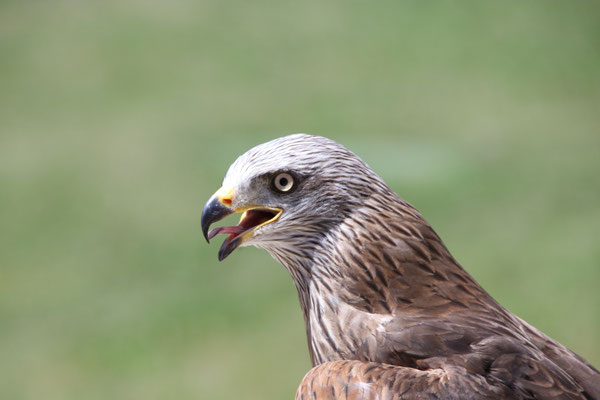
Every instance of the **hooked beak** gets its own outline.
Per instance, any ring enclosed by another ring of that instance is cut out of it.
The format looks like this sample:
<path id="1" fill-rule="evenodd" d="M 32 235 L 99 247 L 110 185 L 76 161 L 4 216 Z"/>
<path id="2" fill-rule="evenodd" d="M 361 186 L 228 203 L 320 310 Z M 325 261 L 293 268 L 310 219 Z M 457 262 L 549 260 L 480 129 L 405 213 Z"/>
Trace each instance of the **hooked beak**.
<path id="1" fill-rule="evenodd" d="M 220 220 L 233 213 L 234 213 L 234 210 L 230 208 L 223 205 L 216 196 L 212 196 L 205 205 L 202 212 L 201 220 L 201 224 L 202 232 L 208 243 L 210 240 L 208 233 L 211 224 Z"/>
<path id="2" fill-rule="evenodd" d="M 204 236 L 208 242 L 214 237 L 219 234 L 228 234 L 219 251 L 218 256 L 219 262 L 224 259 L 249 238 L 253 236 L 256 230 L 263 226 L 274 222 L 279 218 L 283 211 L 282 209 L 276 208 L 257 206 L 248 206 L 236 208 L 231 207 L 233 203 L 233 189 L 226 189 L 222 188 L 209 199 L 204 207 L 201 218 L 201 227 Z M 243 212 L 238 226 L 227 226 L 217 227 L 209 231 L 211 225 L 231 214 Z"/>

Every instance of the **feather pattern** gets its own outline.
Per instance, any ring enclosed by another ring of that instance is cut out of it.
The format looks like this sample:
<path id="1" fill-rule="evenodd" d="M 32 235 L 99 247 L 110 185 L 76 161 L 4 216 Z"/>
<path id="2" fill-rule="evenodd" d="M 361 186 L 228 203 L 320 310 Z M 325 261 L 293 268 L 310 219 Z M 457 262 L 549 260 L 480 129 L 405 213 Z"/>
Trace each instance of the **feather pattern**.
<path id="1" fill-rule="evenodd" d="M 256 147 L 240 157 L 229 169 L 224 183 L 235 187 L 239 200 L 284 208 L 280 221 L 261 228 L 248 243 L 265 249 L 288 270 L 296 286 L 305 320 L 310 357 L 314 368 L 305 376 L 297 392 L 298 399 L 600 399 L 600 373 L 576 354 L 512 314 L 495 301 L 455 260 L 439 237 L 418 211 L 397 195 L 358 157 L 344 147 L 326 138 L 299 134 L 277 139 Z M 284 199 L 265 193 L 265 176 L 280 170 L 291 171 L 302 178 L 297 191 Z"/>

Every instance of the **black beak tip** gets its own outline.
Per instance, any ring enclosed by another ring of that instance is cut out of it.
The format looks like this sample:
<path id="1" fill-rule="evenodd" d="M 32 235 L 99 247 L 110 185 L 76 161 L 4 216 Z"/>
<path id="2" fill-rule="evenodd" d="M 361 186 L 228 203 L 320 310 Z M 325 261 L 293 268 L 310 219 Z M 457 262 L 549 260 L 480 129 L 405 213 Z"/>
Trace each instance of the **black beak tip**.
<path id="1" fill-rule="evenodd" d="M 228 215 L 232 214 L 233 210 L 223 205 L 217 198 L 213 196 L 206 204 L 203 209 L 201 217 L 201 226 L 202 232 L 208 244 L 210 241 L 208 235 L 211 224 L 222 219 Z"/>
<path id="2" fill-rule="evenodd" d="M 208 243 L 210 243 L 210 241 L 208 237 L 208 233 L 211 223 L 212 222 L 207 220 L 209 219 L 205 217 L 205 213 L 204 210 L 201 219 L 201 227 L 203 235 L 207 242 Z"/>

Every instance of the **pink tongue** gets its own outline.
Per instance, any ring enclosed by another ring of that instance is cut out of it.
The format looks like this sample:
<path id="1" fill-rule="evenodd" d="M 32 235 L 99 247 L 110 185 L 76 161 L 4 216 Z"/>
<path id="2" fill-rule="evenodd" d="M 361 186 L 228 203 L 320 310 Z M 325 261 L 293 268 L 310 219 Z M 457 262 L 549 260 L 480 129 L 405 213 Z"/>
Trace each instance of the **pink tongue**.
<path id="1" fill-rule="evenodd" d="M 245 231 L 245 228 L 241 226 L 225 226 L 223 227 L 217 227 L 211 230 L 208 234 L 208 238 L 209 240 L 216 236 L 220 234 L 228 234 L 233 235 L 233 237 L 237 236 Z"/>

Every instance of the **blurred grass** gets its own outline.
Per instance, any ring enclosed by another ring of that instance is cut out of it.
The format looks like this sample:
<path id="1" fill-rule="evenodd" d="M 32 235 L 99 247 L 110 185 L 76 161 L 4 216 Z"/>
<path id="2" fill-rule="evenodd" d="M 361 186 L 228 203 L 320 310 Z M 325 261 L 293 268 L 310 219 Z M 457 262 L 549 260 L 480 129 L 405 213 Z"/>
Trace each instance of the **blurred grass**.
<path id="1" fill-rule="evenodd" d="M 35 399 L 290 398 L 309 365 L 303 323 L 293 286 L 285 270 L 258 249 L 242 249 L 220 265 L 216 260 L 217 245 L 206 246 L 199 231 L 200 208 L 220 182 L 229 164 L 249 147 L 278 136 L 301 131 L 322 134 L 342 142 L 359 154 L 399 193 L 422 211 L 464 266 L 506 307 L 600 366 L 600 246 L 600 183 L 600 7 L 594 2 L 343 2 L 98 1 L 0 1 L 0 398 Z"/>

